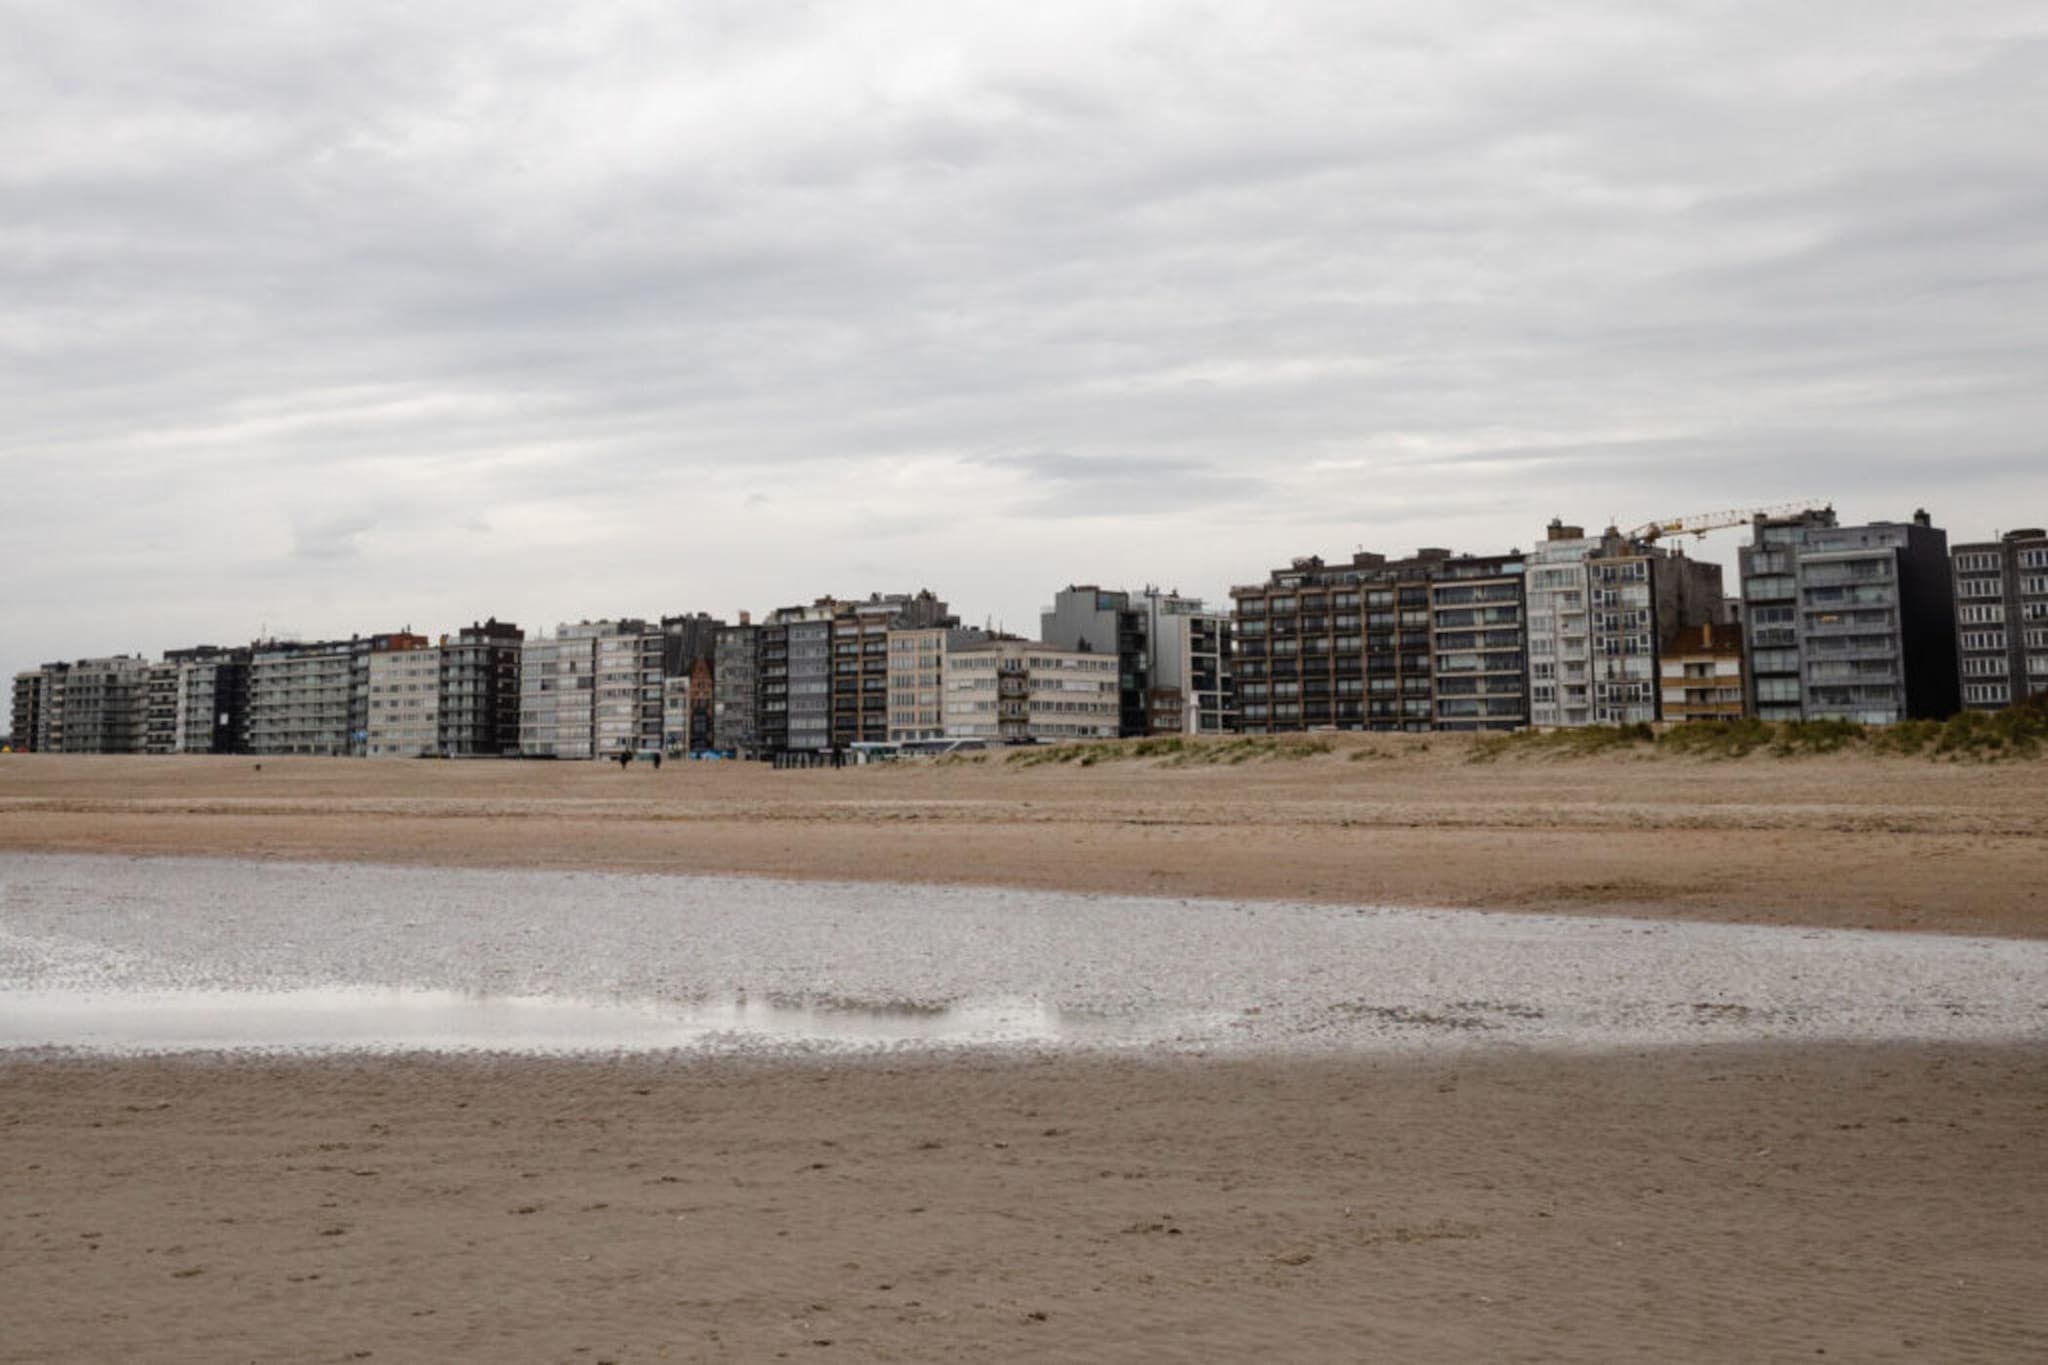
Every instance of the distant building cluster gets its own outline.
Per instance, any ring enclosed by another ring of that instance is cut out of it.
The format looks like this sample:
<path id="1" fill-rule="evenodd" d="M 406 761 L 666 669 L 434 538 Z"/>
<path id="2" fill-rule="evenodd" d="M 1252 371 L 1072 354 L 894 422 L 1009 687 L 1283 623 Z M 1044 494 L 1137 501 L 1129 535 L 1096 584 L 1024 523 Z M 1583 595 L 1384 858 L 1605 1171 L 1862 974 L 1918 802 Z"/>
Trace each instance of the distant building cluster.
<path id="1" fill-rule="evenodd" d="M 1533 551 L 1481 556 L 1428 548 L 1401 560 L 1363 551 L 1336 565 L 1310 555 L 1232 592 L 1227 613 L 1173 592 L 1071 586 L 1055 594 L 1034 641 L 965 625 L 930 591 L 824 599 L 730 622 L 703 614 L 572 623 L 535 637 L 495 618 L 433 638 L 407 630 L 317 642 L 274 640 L 46 664 L 13 678 L 9 746 L 28 752 L 604 759 L 627 755 L 824 756 L 924 747 L 1234 732 L 1502 730 L 1620 724 L 1841 718 L 1876 725 L 2007 706 L 2048 688 L 2048 534 L 2035 528 L 1953 548 L 1928 516 L 1845 527 L 1828 508 L 1756 516 L 1738 558 L 1739 592 L 1725 593 L 1722 569 L 1663 542 L 1686 524 L 1593 534 L 1555 520 Z"/>

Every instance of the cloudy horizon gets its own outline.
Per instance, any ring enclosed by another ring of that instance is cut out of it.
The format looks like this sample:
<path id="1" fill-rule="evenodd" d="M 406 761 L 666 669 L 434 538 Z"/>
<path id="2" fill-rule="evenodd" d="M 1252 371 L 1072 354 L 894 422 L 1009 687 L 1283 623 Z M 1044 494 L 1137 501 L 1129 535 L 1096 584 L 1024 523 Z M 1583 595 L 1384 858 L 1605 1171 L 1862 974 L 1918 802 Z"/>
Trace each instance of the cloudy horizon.
<path id="1" fill-rule="evenodd" d="M 967 619 L 1034 633 L 1038 610 L 1067 582 L 1168 586 L 1216 598 L 1298 554 L 1528 547 L 1553 515 L 1593 527 L 1811 497 L 1855 520 L 1904 518 L 1923 505 L 1959 541 L 2048 521 L 2048 15 L 2025 3 L 1603 4 L 1051 4 L 1003 9 L 917 3 L 177 5 L 0 1 L 0 492 L 10 552 L 0 607 L 0 677 L 54 658 L 412 628 L 435 634 L 495 613 L 530 630 L 606 615 L 761 612 L 824 595 L 933 588 Z M 1732 532 L 1700 551 L 1732 559 Z"/>

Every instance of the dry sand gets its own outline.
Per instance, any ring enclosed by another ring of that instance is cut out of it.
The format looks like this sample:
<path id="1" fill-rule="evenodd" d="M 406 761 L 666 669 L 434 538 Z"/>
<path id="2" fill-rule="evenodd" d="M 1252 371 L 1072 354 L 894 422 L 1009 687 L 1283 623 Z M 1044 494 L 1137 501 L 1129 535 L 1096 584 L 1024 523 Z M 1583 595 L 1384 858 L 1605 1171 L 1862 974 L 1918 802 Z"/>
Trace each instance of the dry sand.
<path id="1" fill-rule="evenodd" d="M 995 762 L 778 772 L 758 764 L 675 763 L 623 773 L 609 764 L 397 761 L 0 756 L 0 849 L 715 873 L 1017 886 L 1060 890 L 1573 912 L 2029 936 L 2048 936 L 2048 760 L 1983 766 L 1855 755 L 1812 759 L 1507 761 L 1477 766 L 1462 737 L 1350 739 L 1327 757 L 1226 767 L 1167 767 L 1152 763 L 1022 767 Z"/>
<path id="2" fill-rule="evenodd" d="M 908 1062 L 0 1060 L 0 1360 L 885 1359 L 1245 1360 L 1697 1359 L 2032 1360 L 2048 1355 L 2048 1061 L 2039 1048 L 1954 1045 L 1670 1047 L 1627 1053 L 1514 1049 L 1260 1061 L 957 1057 Z M 624 773 L 588 765 L 0 759 L 0 848 L 735 873 L 1604 913 L 2040 937 L 2048 925 L 2048 765 L 1965 767 L 1906 760 L 1467 762 L 1461 743 L 1358 743 L 1324 759 L 1229 768 L 951 766 L 805 774 L 693 764 Z"/>
<path id="3" fill-rule="evenodd" d="M 105 1063 L 0 1069 L 7 1116 L 0 1176 L 1 1360 L 955 1361 L 2038 1360 L 2048 1353 L 2048 1306 L 2041 1295 L 2048 1224 L 2048 1061 L 2037 1051 L 1813 1048 L 1245 1064 L 958 1061 L 906 1066 L 407 1063 Z"/>

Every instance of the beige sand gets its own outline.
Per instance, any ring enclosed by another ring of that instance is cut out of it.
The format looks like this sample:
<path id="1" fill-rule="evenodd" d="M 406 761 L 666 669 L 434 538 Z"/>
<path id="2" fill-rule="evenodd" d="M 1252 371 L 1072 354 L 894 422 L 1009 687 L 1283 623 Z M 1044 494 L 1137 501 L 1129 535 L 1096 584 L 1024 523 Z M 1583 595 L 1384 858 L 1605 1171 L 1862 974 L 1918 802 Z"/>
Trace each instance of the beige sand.
<path id="1" fill-rule="evenodd" d="M 2037 1360 L 2047 1354 L 2048 1058 L 2008 1051 L 1897 1049 L 1668 1051 L 1642 1055 L 1265 1064 L 1001 1063 L 781 1067 L 436 1063 L 203 1066 L 173 1062 L 1 1068 L 6 1160 L 0 1164 L 0 1360 L 954 1361 Z"/>
<path id="2" fill-rule="evenodd" d="M 591 764 L 249 759 L 0 757 L 0 849 L 206 853 L 251 857 L 743 873 L 874 880 L 967 882 L 1074 890 L 1546 910 L 2035 936 L 2048 932 L 2048 760 L 1985 766 L 1853 756 L 1814 759 L 1514 761 L 1475 766 L 1462 739 L 1348 741 L 1329 757 L 1229 767 L 906 765 L 839 771 L 776 772 L 757 764 L 666 764 L 661 772 Z"/>
<path id="3" fill-rule="evenodd" d="M 2036 1048 L 1892 1047 L 1674 1049 L 1632 1054 L 1477 1053 L 1457 1059 L 1183 1062 L 994 1060 L 766 1065 L 443 1061 L 0 1063 L 0 1360 L 1442 1360 L 2032 1360 L 2048 1355 L 2048 1062 Z M 0 848 L 710 871 L 1593 911 L 2039 936 L 2048 917 L 2048 766 L 1959 767 L 1904 760 L 1468 764 L 1454 740 L 1228 769 L 958 767 L 812 773 L 671 765 L 658 774 L 579 765 L 0 759 Z"/>

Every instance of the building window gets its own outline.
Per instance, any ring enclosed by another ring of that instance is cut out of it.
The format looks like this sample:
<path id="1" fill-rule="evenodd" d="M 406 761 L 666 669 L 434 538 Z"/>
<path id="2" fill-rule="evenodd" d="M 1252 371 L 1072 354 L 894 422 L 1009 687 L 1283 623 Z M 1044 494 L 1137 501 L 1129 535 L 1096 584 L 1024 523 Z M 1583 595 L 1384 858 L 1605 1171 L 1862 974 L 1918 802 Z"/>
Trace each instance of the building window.
<path id="1" fill-rule="evenodd" d="M 1759 575 L 1751 578 L 1744 586 L 1745 597 L 1752 602 L 1789 599 L 1794 595 L 1794 579 L 1785 575 Z"/>

